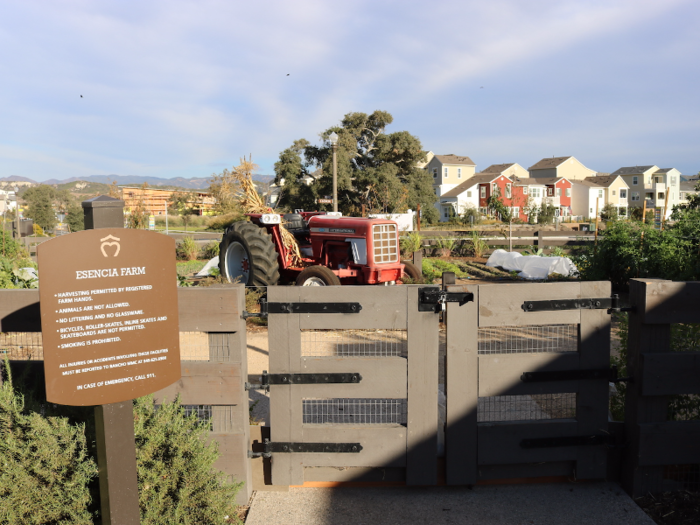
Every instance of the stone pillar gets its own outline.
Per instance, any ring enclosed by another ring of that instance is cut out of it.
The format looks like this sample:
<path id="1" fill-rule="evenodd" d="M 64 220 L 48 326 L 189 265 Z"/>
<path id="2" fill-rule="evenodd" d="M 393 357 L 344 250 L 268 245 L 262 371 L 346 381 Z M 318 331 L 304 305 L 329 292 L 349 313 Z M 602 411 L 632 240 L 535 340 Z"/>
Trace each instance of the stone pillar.
<path id="1" fill-rule="evenodd" d="M 81 202 L 84 212 L 84 221 L 85 229 L 116 228 L 124 228 L 124 208 L 125 204 L 122 200 L 103 195 Z"/>

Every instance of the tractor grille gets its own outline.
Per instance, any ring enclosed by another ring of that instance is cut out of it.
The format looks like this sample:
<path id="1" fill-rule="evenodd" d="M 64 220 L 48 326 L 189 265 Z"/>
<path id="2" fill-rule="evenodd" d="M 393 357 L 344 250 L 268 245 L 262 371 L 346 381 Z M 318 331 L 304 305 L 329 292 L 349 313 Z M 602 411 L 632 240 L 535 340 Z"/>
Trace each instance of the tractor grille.
<path id="1" fill-rule="evenodd" d="M 398 254 L 397 233 L 395 224 L 377 224 L 373 226 L 373 236 L 374 262 L 378 264 L 385 263 L 392 263 L 398 261 Z"/>

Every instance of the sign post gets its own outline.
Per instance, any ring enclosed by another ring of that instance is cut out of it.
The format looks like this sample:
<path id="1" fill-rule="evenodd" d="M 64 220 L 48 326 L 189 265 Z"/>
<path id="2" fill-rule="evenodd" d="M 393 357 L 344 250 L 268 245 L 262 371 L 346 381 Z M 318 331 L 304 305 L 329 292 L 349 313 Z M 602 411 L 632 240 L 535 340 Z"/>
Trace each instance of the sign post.
<path id="1" fill-rule="evenodd" d="M 133 409 L 133 399 L 159 390 L 180 379 L 179 332 L 174 241 L 167 236 L 142 230 L 123 229 L 123 201 L 102 196 L 83 203 L 87 226 L 97 228 L 55 238 L 39 246 L 37 252 L 41 284 L 39 289 L 43 339 L 47 400 L 54 403 L 77 406 L 95 405 L 95 411 L 102 519 L 104 524 L 138 524 L 140 520 L 136 468 Z"/>

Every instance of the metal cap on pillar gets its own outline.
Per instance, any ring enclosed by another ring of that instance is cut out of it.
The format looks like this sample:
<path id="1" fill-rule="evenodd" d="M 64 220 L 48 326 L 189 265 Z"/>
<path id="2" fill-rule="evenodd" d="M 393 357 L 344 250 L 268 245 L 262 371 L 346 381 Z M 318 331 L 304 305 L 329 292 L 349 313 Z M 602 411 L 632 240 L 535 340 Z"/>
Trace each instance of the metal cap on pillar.
<path id="1" fill-rule="evenodd" d="M 104 195 L 100 195 L 91 199 L 86 200 L 81 203 L 84 211 L 84 221 L 85 229 L 92 229 L 122 227 L 124 226 L 124 211 L 125 201 Z"/>

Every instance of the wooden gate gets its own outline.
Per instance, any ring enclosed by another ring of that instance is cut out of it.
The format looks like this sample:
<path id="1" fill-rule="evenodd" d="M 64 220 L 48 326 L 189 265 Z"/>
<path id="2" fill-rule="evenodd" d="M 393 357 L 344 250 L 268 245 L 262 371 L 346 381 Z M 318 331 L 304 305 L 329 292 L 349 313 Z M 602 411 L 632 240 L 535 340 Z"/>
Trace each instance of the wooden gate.
<path id="1" fill-rule="evenodd" d="M 432 485 L 437 483 L 437 448 L 438 314 L 418 311 L 418 286 L 341 287 L 272 287 L 268 288 L 270 372 L 270 408 L 272 483 L 276 485 L 300 485 L 307 481 L 405 481 L 409 484 Z M 337 303 L 359 303 L 354 313 L 327 313 L 340 307 Z"/>
<path id="2" fill-rule="evenodd" d="M 473 484 L 480 480 L 548 476 L 568 476 L 580 479 L 605 478 L 607 450 L 610 441 L 608 433 L 608 375 L 610 348 L 610 316 L 604 307 L 610 295 L 610 282 L 526 283 L 469 286 L 469 291 L 474 293 L 474 301 L 461 307 L 453 303 L 447 305 L 447 352 L 446 387 L 447 409 L 446 447 L 446 477 L 448 485 Z M 563 301 L 600 297 L 600 304 L 593 303 L 594 309 L 571 309 Z M 554 310 L 545 311 L 529 310 L 525 301 L 555 300 Z"/>

